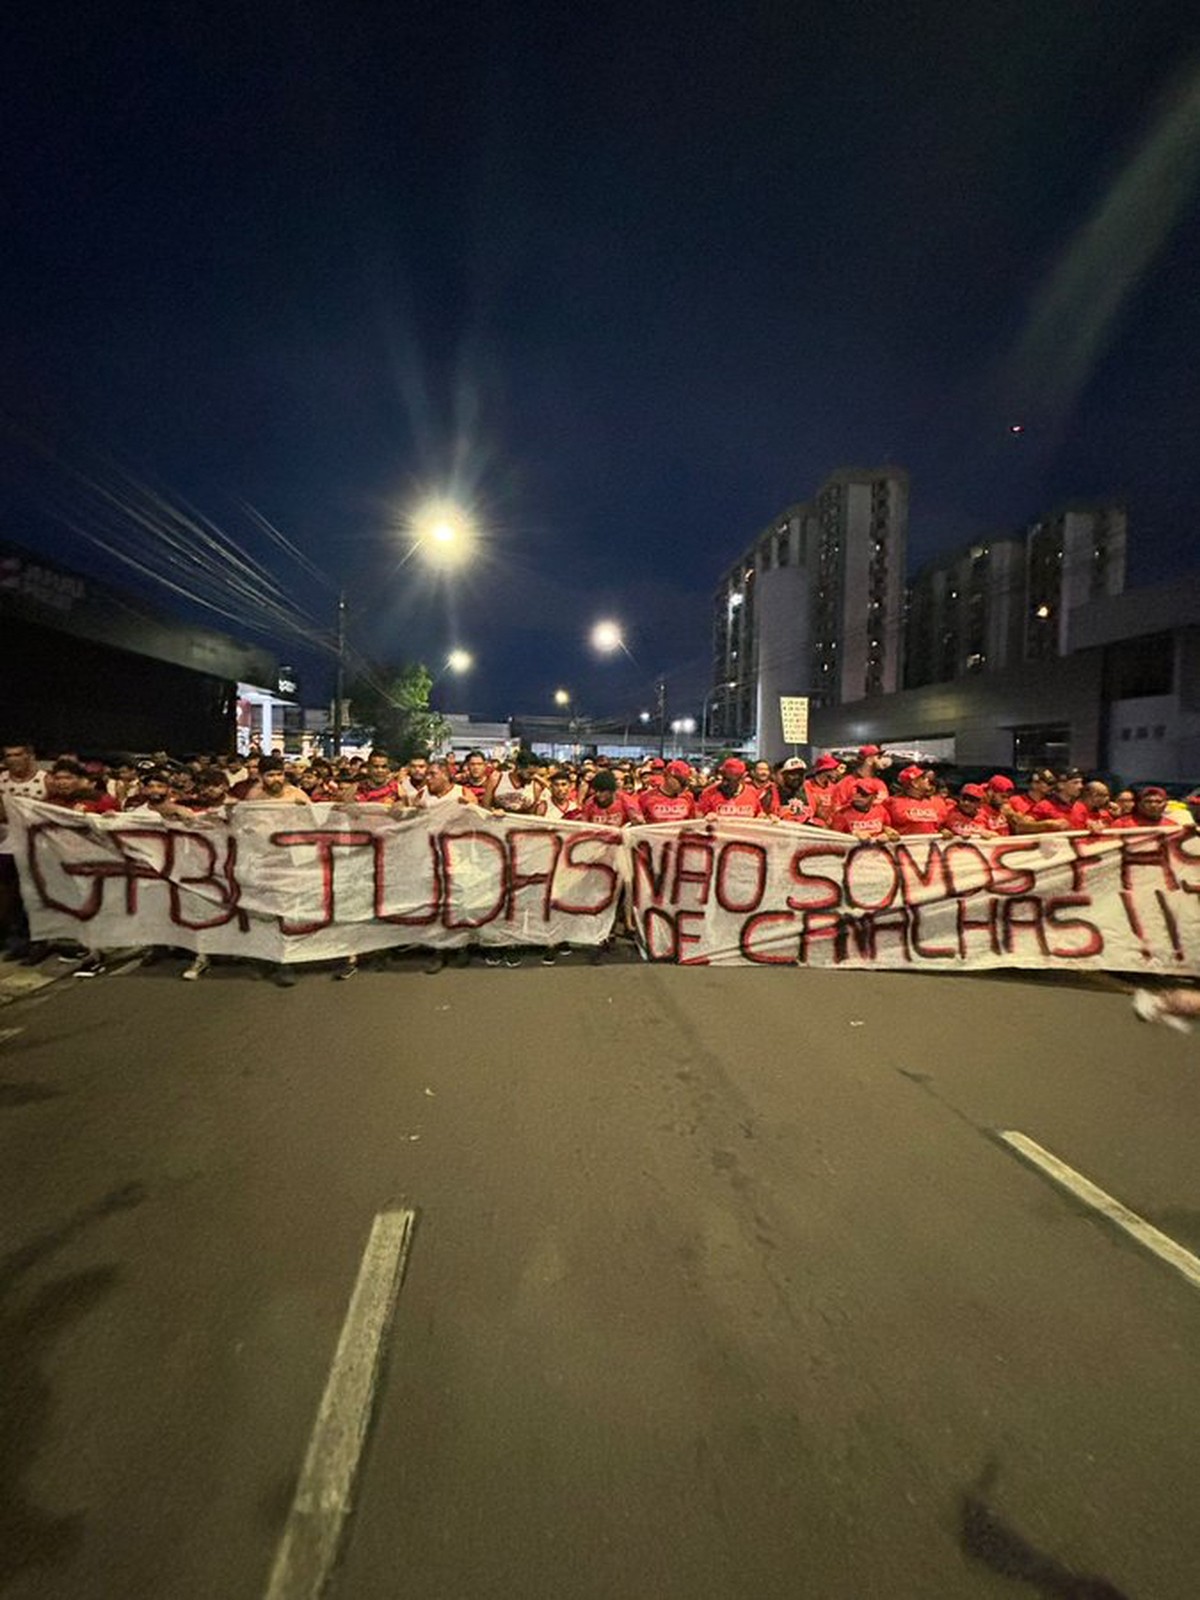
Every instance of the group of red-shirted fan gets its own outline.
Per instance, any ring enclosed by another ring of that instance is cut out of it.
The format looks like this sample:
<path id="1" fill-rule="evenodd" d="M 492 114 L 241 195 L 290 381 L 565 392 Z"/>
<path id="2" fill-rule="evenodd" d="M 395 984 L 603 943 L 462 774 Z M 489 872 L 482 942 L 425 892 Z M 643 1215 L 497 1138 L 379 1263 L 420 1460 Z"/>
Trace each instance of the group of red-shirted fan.
<path id="1" fill-rule="evenodd" d="M 1032 771 L 1023 792 L 1003 773 L 952 789 L 934 767 L 900 766 L 880 747 L 866 744 L 848 759 L 825 751 L 809 765 L 797 755 L 776 763 L 728 757 L 714 769 L 682 760 L 597 758 L 554 764 L 524 748 L 506 762 L 490 761 L 480 749 L 462 759 L 415 757 L 399 765 L 382 749 L 343 760 L 303 759 L 268 753 L 173 760 L 164 753 L 143 761 L 83 762 L 74 751 L 43 762 L 28 741 L 4 745 L 0 785 L 0 931 L 10 954 L 31 964 L 46 958 L 47 949 L 30 941 L 2 807 L 6 796 L 26 796 L 86 814 L 130 812 L 184 821 L 246 803 L 383 807 L 401 818 L 471 804 L 489 811 L 620 827 L 723 818 L 823 829 L 861 839 L 893 841 L 912 835 L 983 838 L 1062 831 L 1187 828 L 1200 825 L 1200 790 L 1176 802 L 1158 785 L 1111 791 L 1105 783 L 1076 769 Z M 1134 1000 L 1140 1016 L 1186 1028 L 1186 1017 L 1200 1013 L 1200 994 L 1139 992 Z M 101 955 L 82 958 L 76 975 L 92 977 L 105 969 Z M 486 951 L 487 963 L 520 965 L 521 952 Z M 199 978 L 210 962 L 197 955 L 182 975 Z M 296 981 L 290 967 L 279 966 L 275 980 L 286 985 Z M 350 956 L 336 974 L 344 978 L 358 969 Z M 427 970 L 438 970 L 446 958 L 435 953 Z M 551 947 L 541 959 L 552 965 L 559 952 Z"/>

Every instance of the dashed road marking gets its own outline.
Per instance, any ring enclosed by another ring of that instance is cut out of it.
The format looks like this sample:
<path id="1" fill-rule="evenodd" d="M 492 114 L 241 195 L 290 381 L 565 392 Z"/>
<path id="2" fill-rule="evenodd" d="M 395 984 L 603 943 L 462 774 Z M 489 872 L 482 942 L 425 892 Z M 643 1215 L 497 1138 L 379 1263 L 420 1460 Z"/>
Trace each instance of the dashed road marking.
<path id="1" fill-rule="evenodd" d="M 384 1341 L 389 1330 L 414 1230 L 416 1213 L 406 1209 L 377 1214 L 374 1220 L 309 1443 L 299 1482 L 266 1592 L 266 1600 L 316 1600 L 324 1588 L 335 1559 L 372 1410 Z"/>
<path id="2" fill-rule="evenodd" d="M 1193 1287 L 1200 1288 L 1200 1259 L 1115 1199 L 1023 1133 L 1011 1131 L 998 1131 L 998 1137 L 1034 1166 L 1123 1231 L 1182 1275 Z"/>

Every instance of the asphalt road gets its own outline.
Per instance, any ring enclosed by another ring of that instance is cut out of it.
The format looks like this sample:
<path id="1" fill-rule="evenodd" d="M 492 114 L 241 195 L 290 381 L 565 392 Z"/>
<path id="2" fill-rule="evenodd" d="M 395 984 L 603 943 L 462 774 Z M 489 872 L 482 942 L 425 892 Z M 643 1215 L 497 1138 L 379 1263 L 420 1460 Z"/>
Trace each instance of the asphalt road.
<path id="1" fill-rule="evenodd" d="M 573 965 L 547 969 L 363 973 L 347 984 L 309 973 L 289 992 L 221 968 L 196 985 L 178 982 L 178 965 L 55 986 L 0 1010 L 0 1593 L 15 1600 L 253 1600 L 264 1595 L 372 1219 L 387 1207 L 414 1206 L 419 1216 L 332 1595 L 338 1600 L 809 1600 L 1019 1600 L 1022 1595 L 1194 1600 L 1200 1589 L 1200 1292 L 998 1143 L 994 1129 L 1021 1130 L 1187 1247 L 1200 1251 L 1200 1042 L 1138 1024 L 1116 983 Z"/>

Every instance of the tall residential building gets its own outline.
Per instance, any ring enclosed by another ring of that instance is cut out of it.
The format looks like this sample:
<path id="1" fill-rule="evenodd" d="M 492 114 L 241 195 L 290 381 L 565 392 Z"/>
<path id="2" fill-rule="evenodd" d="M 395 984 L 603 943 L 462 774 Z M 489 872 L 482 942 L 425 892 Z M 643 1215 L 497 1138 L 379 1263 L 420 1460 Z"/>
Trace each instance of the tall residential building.
<path id="1" fill-rule="evenodd" d="M 1127 512 L 1122 505 L 1073 505 L 1032 523 L 1022 536 L 984 539 L 927 563 L 913 578 L 908 594 L 904 683 L 911 688 L 951 681 L 971 674 L 1003 671 L 1024 661 L 1050 659 L 1067 653 L 1067 621 L 1070 610 L 1088 601 L 1124 591 Z"/>
<path id="2" fill-rule="evenodd" d="M 763 754 L 783 753 L 778 704 L 780 694 L 808 695 L 815 705 L 837 704 L 900 686 L 905 564 L 909 493 L 908 474 L 887 466 L 873 471 L 838 470 L 824 482 L 811 502 L 794 503 L 772 519 L 722 579 L 714 598 L 714 682 L 708 698 L 708 730 L 724 742 L 756 741 Z"/>
<path id="3" fill-rule="evenodd" d="M 1069 612 L 1091 600 L 1122 593 L 1125 589 L 1127 522 L 1126 508 L 1118 503 L 1100 504 L 1072 504 L 1031 524 L 1026 533 L 1026 562 L 1025 659 L 1036 660 L 1067 654 Z"/>

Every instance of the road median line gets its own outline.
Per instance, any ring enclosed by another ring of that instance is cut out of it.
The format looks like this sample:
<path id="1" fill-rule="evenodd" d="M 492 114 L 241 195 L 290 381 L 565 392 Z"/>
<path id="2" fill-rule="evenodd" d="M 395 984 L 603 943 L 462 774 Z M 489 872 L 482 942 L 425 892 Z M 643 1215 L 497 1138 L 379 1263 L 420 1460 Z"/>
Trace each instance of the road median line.
<path id="1" fill-rule="evenodd" d="M 415 1211 L 404 1209 L 377 1214 L 366 1246 L 312 1432 L 293 1503 L 265 1593 L 265 1600 L 316 1600 L 324 1588 L 336 1558 L 373 1407 L 383 1349 L 403 1277 L 416 1220 Z"/>
<path id="2" fill-rule="evenodd" d="M 1023 1133 L 1013 1130 L 997 1130 L 997 1137 L 1029 1163 L 1124 1232 L 1138 1244 L 1172 1267 L 1194 1287 L 1200 1289 L 1200 1259 Z"/>

